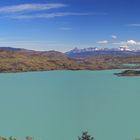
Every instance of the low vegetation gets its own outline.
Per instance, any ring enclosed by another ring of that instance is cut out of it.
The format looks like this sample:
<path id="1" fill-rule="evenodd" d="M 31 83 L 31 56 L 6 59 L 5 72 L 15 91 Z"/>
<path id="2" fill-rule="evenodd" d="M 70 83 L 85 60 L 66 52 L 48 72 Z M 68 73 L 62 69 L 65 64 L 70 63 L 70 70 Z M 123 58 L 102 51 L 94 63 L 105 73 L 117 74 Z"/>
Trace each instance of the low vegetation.
<path id="1" fill-rule="evenodd" d="M 92 135 L 89 135 L 87 131 L 85 132 L 84 133 L 83 131 L 82 136 L 78 137 L 78 140 L 94 140 L 94 137 L 90 136 Z"/>
<path id="2" fill-rule="evenodd" d="M 94 140 L 94 136 L 93 138 L 92 136 L 87 133 L 89 132 L 83 132 L 81 137 L 80 135 L 78 138 L 78 140 Z M 0 135 L 0 140 L 17 140 L 15 137 L 11 136 L 9 138 L 1 137 Z M 32 140 L 35 139 L 31 136 L 27 136 L 26 135 L 25 140 Z"/>
<path id="3" fill-rule="evenodd" d="M 0 136 L 0 140 L 17 140 L 17 138 L 12 136 L 11 136 L 8 138 L 7 138 Z M 26 135 L 25 140 L 33 140 L 33 137 L 31 136 L 27 136 Z"/>

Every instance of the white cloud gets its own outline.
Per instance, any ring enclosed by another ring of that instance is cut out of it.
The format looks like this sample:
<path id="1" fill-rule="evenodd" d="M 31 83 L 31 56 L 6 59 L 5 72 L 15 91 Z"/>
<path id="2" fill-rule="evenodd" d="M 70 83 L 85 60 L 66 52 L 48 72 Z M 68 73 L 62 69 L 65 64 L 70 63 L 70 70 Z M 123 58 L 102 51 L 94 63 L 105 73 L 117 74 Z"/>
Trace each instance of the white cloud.
<path id="1" fill-rule="evenodd" d="M 110 42 L 106 40 L 102 40 L 104 41 L 99 41 L 95 43 L 102 44 L 108 44 Z"/>
<path id="2" fill-rule="evenodd" d="M 26 12 L 39 11 L 53 9 L 58 8 L 62 8 L 67 6 L 67 5 L 59 3 L 42 4 L 37 4 L 34 3 L 30 4 L 24 4 L 9 6 L 0 7 L 0 13 L 11 13 Z"/>
<path id="3" fill-rule="evenodd" d="M 113 38 L 111 39 L 117 39 L 117 36 L 115 35 L 110 36 Z"/>
<path id="4" fill-rule="evenodd" d="M 98 14 L 96 13 L 82 13 L 68 12 L 59 12 L 55 13 L 45 13 L 41 14 L 27 15 L 14 15 L 6 16 L 7 18 L 16 19 L 38 19 L 41 18 L 39 19 L 44 18 L 53 18 L 57 17 L 72 16 L 89 16 Z"/>
<path id="5" fill-rule="evenodd" d="M 132 40 L 128 40 L 127 43 L 129 45 L 136 45 L 138 43 L 136 41 Z"/>
<path id="6" fill-rule="evenodd" d="M 140 42 L 132 40 L 128 40 L 127 43 L 127 45 L 140 45 Z"/>
<path id="7" fill-rule="evenodd" d="M 128 40 L 126 41 L 118 42 L 114 42 L 111 44 L 118 45 L 128 45 L 129 46 L 140 45 L 140 42 L 138 41 L 132 40 Z"/>

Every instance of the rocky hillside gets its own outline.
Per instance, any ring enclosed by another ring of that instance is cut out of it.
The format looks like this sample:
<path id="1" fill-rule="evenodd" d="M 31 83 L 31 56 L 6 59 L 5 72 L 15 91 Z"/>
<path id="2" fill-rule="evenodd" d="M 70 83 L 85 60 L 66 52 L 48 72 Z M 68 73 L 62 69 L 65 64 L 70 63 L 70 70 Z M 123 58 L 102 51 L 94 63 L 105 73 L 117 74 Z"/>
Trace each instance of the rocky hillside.
<path id="1" fill-rule="evenodd" d="M 74 61 L 67 58 L 67 56 L 62 53 L 54 51 L 47 52 L 29 51 L 25 51 L 21 50 L 17 51 L 13 50 L 0 50 L 0 72 L 10 72 L 27 71 L 40 71 L 65 69 L 77 69 L 77 63 Z"/>

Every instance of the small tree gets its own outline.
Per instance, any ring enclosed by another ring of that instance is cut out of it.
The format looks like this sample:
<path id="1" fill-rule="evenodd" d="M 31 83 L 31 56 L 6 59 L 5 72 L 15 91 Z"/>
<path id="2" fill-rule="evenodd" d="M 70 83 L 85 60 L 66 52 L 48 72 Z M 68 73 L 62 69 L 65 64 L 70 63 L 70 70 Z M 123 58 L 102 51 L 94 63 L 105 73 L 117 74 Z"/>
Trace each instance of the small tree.
<path id="1" fill-rule="evenodd" d="M 11 137 L 10 135 L 9 140 L 16 140 L 16 138 L 12 136 Z"/>
<path id="2" fill-rule="evenodd" d="M 33 140 L 33 137 L 31 136 L 26 136 L 26 140 Z"/>
<path id="3" fill-rule="evenodd" d="M 82 132 L 82 136 L 77 138 L 79 139 L 77 140 L 94 140 L 94 137 L 90 136 L 92 135 L 89 135 L 87 131 L 86 132 Z"/>

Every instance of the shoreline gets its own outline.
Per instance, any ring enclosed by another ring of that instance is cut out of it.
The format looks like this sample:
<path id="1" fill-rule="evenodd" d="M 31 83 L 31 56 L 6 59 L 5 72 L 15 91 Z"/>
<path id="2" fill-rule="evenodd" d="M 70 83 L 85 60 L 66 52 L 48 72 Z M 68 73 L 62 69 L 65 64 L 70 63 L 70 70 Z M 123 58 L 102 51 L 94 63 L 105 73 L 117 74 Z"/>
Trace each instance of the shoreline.
<path id="1" fill-rule="evenodd" d="M 140 76 L 140 70 L 125 70 L 119 73 L 115 73 L 113 74 L 120 77 L 121 76 Z"/>
<path id="2" fill-rule="evenodd" d="M 0 72 L 0 74 L 16 74 L 27 73 L 31 73 L 46 72 L 53 72 L 57 71 L 61 72 L 66 71 L 66 72 L 71 71 L 71 72 L 86 71 L 90 71 L 91 72 L 100 71 L 98 72 L 103 71 L 110 71 L 115 70 L 113 71 L 118 70 L 122 71 L 123 69 L 123 71 L 128 69 L 120 68 L 119 69 L 117 68 L 115 69 L 92 69 L 94 70 L 88 69 L 81 69 L 83 70 L 80 69 L 78 70 L 64 69 L 48 70 L 44 70 L 40 71 L 42 70 L 27 71 L 14 71 L 16 72 L 12 71 Z M 114 75 L 117 75 L 119 73 L 114 73 Z"/>

